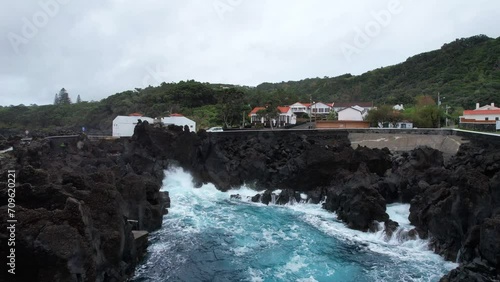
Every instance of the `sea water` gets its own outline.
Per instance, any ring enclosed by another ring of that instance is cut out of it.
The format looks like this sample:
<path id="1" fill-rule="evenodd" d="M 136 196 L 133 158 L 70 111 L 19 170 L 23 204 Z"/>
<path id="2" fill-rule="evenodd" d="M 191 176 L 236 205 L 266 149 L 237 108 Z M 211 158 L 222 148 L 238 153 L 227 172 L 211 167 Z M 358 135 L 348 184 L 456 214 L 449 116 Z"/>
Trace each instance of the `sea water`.
<path id="1" fill-rule="evenodd" d="M 426 240 L 404 240 L 395 236 L 389 239 L 384 232 L 365 233 L 349 229 L 337 219 L 335 214 L 322 209 L 321 205 L 299 203 L 282 206 L 251 203 L 247 198 L 258 193 L 246 187 L 225 193 L 219 191 L 211 184 L 198 188 L 193 187 L 192 177 L 181 169 L 175 168 L 167 171 L 162 190 L 169 191 L 172 205 L 163 221 L 163 227 L 150 235 L 150 244 L 146 258 L 136 271 L 134 281 L 300 281 L 438 281 L 440 277 L 456 266 L 430 251 Z M 386 207 L 391 219 L 400 223 L 400 231 L 412 229 L 408 219 L 409 205 L 397 204 Z M 241 194 L 242 200 L 230 199 L 230 194 Z"/>

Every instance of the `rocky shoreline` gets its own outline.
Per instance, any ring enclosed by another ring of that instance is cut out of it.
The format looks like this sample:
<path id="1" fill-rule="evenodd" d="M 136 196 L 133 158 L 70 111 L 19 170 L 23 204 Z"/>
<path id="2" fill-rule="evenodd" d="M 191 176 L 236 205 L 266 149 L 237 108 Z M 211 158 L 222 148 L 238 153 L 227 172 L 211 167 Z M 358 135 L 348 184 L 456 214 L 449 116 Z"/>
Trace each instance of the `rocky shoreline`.
<path id="1" fill-rule="evenodd" d="M 141 255 L 137 250 L 132 232 L 134 225 L 141 230 L 151 231 L 161 227 L 163 215 L 169 203 L 168 194 L 159 192 L 163 177 L 163 171 L 147 171 L 127 161 L 134 158 L 128 143 L 120 140 L 91 142 L 83 135 L 77 138 L 61 139 L 35 139 L 28 145 L 20 144 L 18 138 L 8 139 L 14 150 L 0 155 L 0 166 L 2 170 L 2 182 L 6 179 L 7 170 L 15 170 L 17 185 L 15 193 L 16 238 L 15 245 L 17 281 L 124 281 L 133 273 Z M 8 254 L 7 235 L 7 205 L 0 207 L 0 249 L 2 254 Z M 0 202 L 7 203 L 7 185 L 4 181 L 0 194 Z M 11 281 L 8 273 L 2 272 L 3 281 Z"/>
<path id="2" fill-rule="evenodd" d="M 139 229 L 154 230 L 160 227 L 165 207 L 169 204 L 169 197 L 159 192 L 164 169 L 171 165 L 181 166 L 192 174 L 197 185 L 210 182 L 223 192 L 245 184 L 261 189 L 281 189 L 281 193 L 275 196 L 277 205 L 302 200 L 318 203 L 326 198 L 324 208 L 334 212 L 348 227 L 363 231 L 373 231 L 379 222 L 383 223 L 388 237 L 397 227 L 397 223 L 390 220 L 386 212 L 386 205 L 394 202 L 411 203 L 410 221 L 416 228 L 407 234 L 409 238 L 417 236 L 430 239 L 431 248 L 448 260 L 460 262 L 460 266 L 443 277 L 441 281 L 500 281 L 500 150 L 497 143 L 476 141 L 462 145 L 457 155 L 444 165 L 442 152 L 425 147 L 401 154 L 393 154 L 385 149 L 352 148 L 346 132 L 287 131 L 235 132 L 219 134 L 202 132 L 191 133 L 174 126 L 167 130 L 144 123 L 137 126 L 133 138 L 93 143 L 83 138 L 70 142 L 66 148 L 60 148 L 56 141 L 47 139 L 34 142 L 28 147 L 15 147 L 12 158 L 1 158 L 0 163 L 4 170 L 15 167 L 19 174 L 17 201 L 19 223 L 19 258 L 26 256 L 32 258 L 23 264 L 20 259 L 18 267 L 37 269 L 26 277 L 34 281 L 123 281 L 133 270 L 137 262 L 137 255 L 133 251 L 130 219 L 138 220 Z M 267 203 L 271 201 L 273 190 L 267 190 L 264 194 L 254 196 L 252 200 Z M 4 237 L 0 237 L 0 251 L 5 247 Z M 0 198 L 6 200 L 5 192 L 1 191 Z M 6 212 L 1 212 L 0 217 L 5 217 Z M 307 195 L 305 200 L 300 194 Z"/>

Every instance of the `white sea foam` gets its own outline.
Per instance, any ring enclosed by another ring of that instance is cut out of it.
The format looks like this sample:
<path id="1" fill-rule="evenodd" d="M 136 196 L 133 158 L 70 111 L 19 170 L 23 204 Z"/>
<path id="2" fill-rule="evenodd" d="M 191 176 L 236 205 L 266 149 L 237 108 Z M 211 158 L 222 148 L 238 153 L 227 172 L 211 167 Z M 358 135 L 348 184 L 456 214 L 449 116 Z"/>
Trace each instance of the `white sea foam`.
<path id="1" fill-rule="evenodd" d="M 422 279 L 411 277 L 401 279 L 409 281 L 434 281 L 443 274 L 443 269 L 453 269 L 457 264 L 444 262 L 442 258 L 428 249 L 428 241 L 419 239 L 400 242 L 395 236 L 388 241 L 384 232 L 366 233 L 350 229 L 337 219 L 335 214 L 322 209 L 321 205 L 299 203 L 292 205 L 279 206 L 273 205 L 268 206 L 258 203 L 252 203 L 249 199 L 258 192 L 246 186 L 226 193 L 218 191 L 211 183 L 200 188 L 194 188 L 192 176 L 178 168 L 167 170 L 162 190 L 169 191 L 172 201 L 169 213 L 164 219 L 165 232 L 169 232 L 165 239 L 152 245 L 148 250 L 153 253 L 147 263 L 137 270 L 146 272 L 160 261 L 173 265 L 182 265 L 190 261 L 185 248 L 195 250 L 199 248 L 197 240 L 209 232 L 219 229 L 223 239 L 218 242 L 222 248 L 226 246 L 233 257 L 232 263 L 255 257 L 245 269 L 249 281 L 267 281 L 271 277 L 284 281 L 292 280 L 297 281 L 322 281 L 340 275 L 353 265 L 344 266 L 328 261 L 322 261 L 320 265 L 309 264 L 311 257 L 318 255 L 310 250 L 325 242 L 316 242 L 303 232 L 304 224 L 327 237 L 338 240 L 345 244 L 358 247 L 366 251 L 381 254 L 398 263 L 407 264 L 409 268 L 414 267 L 422 268 L 422 273 L 428 273 Z M 387 206 L 387 212 L 391 219 L 399 223 L 401 229 L 408 230 L 412 228 L 408 219 L 409 205 L 396 204 Z M 381 265 L 374 265 L 368 272 L 375 273 L 372 280 L 385 280 L 379 277 L 390 277 L 393 270 Z M 289 243 L 296 252 L 278 254 L 259 254 L 259 250 L 272 249 Z M 292 220 L 284 224 L 282 220 L 273 225 L 273 216 L 290 218 Z M 264 262 L 275 260 L 288 259 L 282 262 L 274 262 L 280 268 L 272 269 L 273 262 Z M 174 255 L 164 255 L 176 250 L 181 245 L 183 249 Z M 229 199 L 232 194 L 240 194 L 241 200 Z M 265 221 L 260 216 L 270 216 Z M 320 279 L 317 275 L 318 271 L 323 274 Z"/>

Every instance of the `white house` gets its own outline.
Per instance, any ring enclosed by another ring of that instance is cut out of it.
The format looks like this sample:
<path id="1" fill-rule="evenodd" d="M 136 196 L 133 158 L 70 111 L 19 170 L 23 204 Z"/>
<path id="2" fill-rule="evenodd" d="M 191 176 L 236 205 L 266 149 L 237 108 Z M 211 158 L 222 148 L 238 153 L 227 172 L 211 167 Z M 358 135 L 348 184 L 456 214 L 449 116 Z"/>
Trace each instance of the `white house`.
<path id="1" fill-rule="evenodd" d="M 331 112 L 333 104 L 327 104 L 322 102 L 308 103 L 307 103 L 298 102 L 294 104 L 289 106 L 294 114 L 299 115 L 303 114 L 314 115 L 327 115 Z"/>
<path id="2" fill-rule="evenodd" d="M 154 119 L 148 117 L 144 117 L 140 114 L 135 113 L 128 116 L 117 116 L 113 121 L 112 135 L 115 137 L 129 137 L 133 136 L 135 126 L 136 126 L 139 120 L 143 121 L 147 121 L 152 124 L 154 121 Z"/>
<path id="3" fill-rule="evenodd" d="M 257 113 L 262 110 L 265 110 L 265 107 L 255 107 L 249 114 L 248 116 L 250 117 L 251 123 L 264 123 L 264 117 L 258 115 Z"/>
<path id="4" fill-rule="evenodd" d="M 168 117 L 165 117 L 160 120 L 167 126 L 172 124 L 174 125 L 181 126 L 183 127 L 187 125 L 189 128 L 191 132 L 196 132 L 196 122 L 192 120 L 187 118 L 180 114 L 172 114 Z"/>
<path id="5" fill-rule="evenodd" d="M 351 107 L 342 109 L 338 111 L 338 120 L 341 121 L 363 121 L 365 116 L 366 116 L 368 111 L 365 109 L 359 106 L 353 106 Z"/>
<path id="6" fill-rule="evenodd" d="M 311 104 L 309 103 L 305 103 L 297 102 L 292 105 L 288 106 L 290 107 L 292 112 L 297 115 L 304 114 L 309 114 L 309 112 Z"/>
<path id="7" fill-rule="evenodd" d="M 297 115 L 293 112 L 291 107 L 277 107 L 279 114 L 277 118 L 272 119 L 273 125 L 279 127 L 288 125 L 293 124 L 291 125 L 296 124 Z M 250 120 L 251 118 L 251 123 L 265 123 L 265 118 L 259 115 L 258 116 L 258 111 L 265 110 L 265 107 L 255 107 L 249 114 Z"/>
<path id="8" fill-rule="evenodd" d="M 332 107 L 336 112 L 340 112 L 339 111 L 344 109 L 349 108 L 356 106 L 360 107 L 366 110 L 367 111 L 369 111 L 374 108 L 373 102 L 347 102 L 345 103 L 334 103 Z"/>
<path id="9" fill-rule="evenodd" d="M 296 120 L 297 116 L 293 113 L 291 107 L 278 107 L 280 114 L 278 118 L 278 126 L 281 126 L 292 125 L 296 124 Z"/>
<path id="10" fill-rule="evenodd" d="M 465 110 L 460 118 L 460 123 L 493 123 L 500 120 L 500 108 L 496 107 L 494 103 L 491 103 L 491 105 L 486 105 L 481 108 L 478 102 L 475 110 Z"/>
<path id="11" fill-rule="evenodd" d="M 313 115 L 327 115 L 331 112 L 333 104 L 327 104 L 320 102 L 315 102 L 317 103 L 313 103 L 310 107 L 310 111 L 312 114 Z"/>
<path id="12" fill-rule="evenodd" d="M 290 108 L 294 114 L 301 113 L 306 113 L 309 111 L 309 107 L 312 105 L 307 103 L 302 103 L 298 102 L 290 106 Z"/>

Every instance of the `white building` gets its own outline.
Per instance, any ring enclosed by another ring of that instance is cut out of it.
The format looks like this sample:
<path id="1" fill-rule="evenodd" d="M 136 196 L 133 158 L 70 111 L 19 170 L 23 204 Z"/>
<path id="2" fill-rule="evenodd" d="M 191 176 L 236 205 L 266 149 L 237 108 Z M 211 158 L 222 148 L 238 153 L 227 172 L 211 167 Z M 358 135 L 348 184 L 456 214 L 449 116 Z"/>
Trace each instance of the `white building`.
<path id="1" fill-rule="evenodd" d="M 322 102 L 308 103 L 304 103 L 298 102 L 294 104 L 289 106 L 294 114 L 299 115 L 303 114 L 314 115 L 328 115 L 332 110 L 333 103 L 329 104 L 327 104 Z"/>
<path id="2" fill-rule="evenodd" d="M 353 106 L 351 107 L 342 109 L 338 111 L 338 120 L 341 121 L 363 121 L 368 112 L 369 111 L 359 106 Z"/>
<path id="3" fill-rule="evenodd" d="M 167 126 L 172 124 L 174 125 L 181 126 L 183 127 L 187 125 L 189 128 L 191 132 L 196 132 L 196 122 L 192 120 L 187 118 L 180 114 L 172 114 L 168 117 L 164 117 L 161 121 L 163 122 L 163 124 Z"/>
<path id="4" fill-rule="evenodd" d="M 500 119 L 500 108 L 496 107 L 494 103 L 491 103 L 491 105 L 486 105 L 482 107 L 477 102 L 475 110 L 465 110 L 460 118 L 460 123 L 476 123 L 480 122 L 485 123 L 494 123 Z"/>
<path id="5" fill-rule="evenodd" d="M 344 109 L 349 108 L 356 106 L 360 107 L 366 110 L 367 111 L 369 111 L 374 108 L 373 103 L 374 102 L 348 102 L 344 103 L 334 103 L 332 108 L 337 112 Z"/>
<path id="6" fill-rule="evenodd" d="M 309 103 L 303 103 L 297 102 L 292 105 L 288 106 L 290 107 L 292 112 L 297 115 L 304 114 L 309 114 L 309 112 L 311 104 Z"/>
<path id="7" fill-rule="evenodd" d="M 272 119 L 273 125 L 274 126 L 281 127 L 283 126 L 296 124 L 297 116 L 294 112 L 293 112 L 291 107 L 277 107 L 279 114 L 277 120 L 276 118 Z M 251 123 L 265 123 L 266 121 L 264 117 L 259 115 L 258 112 L 262 110 L 265 110 L 265 107 L 255 107 L 249 114 L 250 120 L 251 118 Z"/>
<path id="8" fill-rule="evenodd" d="M 259 111 L 264 110 L 265 110 L 265 107 L 255 107 L 249 114 L 248 116 L 250 117 L 251 123 L 264 123 L 264 117 L 260 116 L 258 113 Z"/>
<path id="9" fill-rule="evenodd" d="M 379 128 L 387 128 L 406 129 L 412 129 L 413 127 L 413 123 L 409 121 L 400 121 L 402 122 L 398 122 L 395 124 L 387 122 L 379 122 L 378 125 Z"/>
<path id="10" fill-rule="evenodd" d="M 154 119 L 148 117 L 144 117 L 141 115 L 136 113 L 128 116 L 117 116 L 113 121 L 112 135 L 115 137 L 129 137 L 133 136 L 135 126 L 136 126 L 139 120 L 143 121 L 147 121 L 152 124 L 154 121 Z"/>
<path id="11" fill-rule="evenodd" d="M 278 107 L 280 114 L 278 118 L 278 126 L 281 126 L 292 125 L 296 124 L 296 120 L 297 116 L 293 113 L 291 107 Z"/>
<path id="12" fill-rule="evenodd" d="M 333 104 L 327 104 L 320 102 L 315 102 L 317 103 L 313 103 L 310 107 L 310 111 L 312 114 L 313 115 L 328 115 L 332 110 L 332 108 Z"/>

